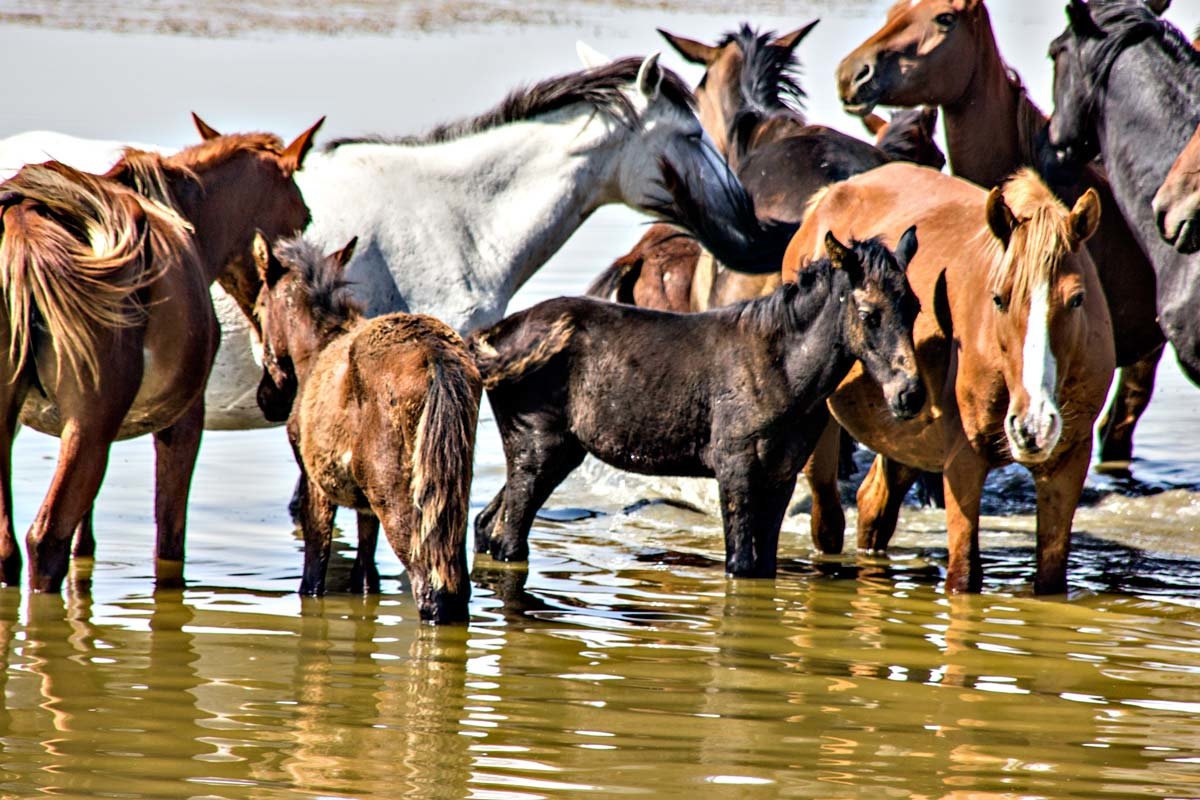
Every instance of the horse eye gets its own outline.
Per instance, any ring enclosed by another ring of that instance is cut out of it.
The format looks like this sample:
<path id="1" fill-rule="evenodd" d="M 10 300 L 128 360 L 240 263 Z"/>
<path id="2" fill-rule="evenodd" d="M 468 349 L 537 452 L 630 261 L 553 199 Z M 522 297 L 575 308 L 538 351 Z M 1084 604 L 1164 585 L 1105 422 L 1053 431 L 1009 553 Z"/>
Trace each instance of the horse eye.
<path id="1" fill-rule="evenodd" d="M 940 26 L 947 28 L 951 27 L 957 22 L 957 14 L 947 12 L 939 14 L 935 18 L 935 22 Z"/>
<path id="2" fill-rule="evenodd" d="M 1068 302 L 1068 307 L 1072 309 L 1079 309 L 1083 304 L 1085 297 L 1084 292 L 1079 292 L 1071 297 Z"/>
<path id="3" fill-rule="evenodd" d="M 860 320 L 864 322 L 867 327 L 871 329 L 875 329 L 879 327 L 881 320 L 881 316 L 878 310 L 870 309 L 860 309 L 858 312 Z"/>
<path id="4" fill-rule="evenodd" d="M 1007 311 L 1007 305 L 1003 299 L 998 293 L 993 296 L 993 302 L 997 310 L 1003 313 Z"/>

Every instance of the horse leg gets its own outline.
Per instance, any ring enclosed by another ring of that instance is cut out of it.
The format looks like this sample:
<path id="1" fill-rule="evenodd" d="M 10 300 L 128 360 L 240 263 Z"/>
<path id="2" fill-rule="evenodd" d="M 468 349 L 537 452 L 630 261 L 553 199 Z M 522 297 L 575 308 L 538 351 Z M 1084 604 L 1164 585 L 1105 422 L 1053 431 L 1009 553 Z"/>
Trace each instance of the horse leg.
<path id="1" fill-rule="evenodd" d="M 355 593 L 375 594 L 380 592 L 380 578 L 375 559 L 380 523 L 378 518 L 372 512 L 358 511 L 357 518 L 358 544 L 355 561 L 352 569 L 350 590 Z"/>
<path id="2" fill-rule="evenodd" d="M 331 551 L 333 522 L 336 510 L 335 504 L 308 477 L 302 467 L 300 482 L 297 486 L 296 499 L 305 544 L 303 573 L 300 589 L 300 594 L 320 596 L 325 593 L 326 572 Z"/>
<path id="3" fill-rule="evenodd" d="M 1061 594 L 1067 591 L 1067 570 L 1072 522 L 1087 474 L 1091 458 L 1090 438 L 1064 455 L 1055 468 L 1035 475 L 1037 499 L 1037 566 L 1035 584 L 1035 594 Z"/>
<path id="4" fill-rule="evenodd" d="M 0 375 L 0 421 L 0 573 L 0 582 L 11 587 L 19 586 L 22 563 L 22 557 L 13 525 L 12 468 L 12 447 L 18 428 L 18 416 L 28 388 L 28 381 L 19 377 L 11 383 Z"/>
<path id="5" fill-rule="evenodd" d="M 982 568 L 979 546 L 979 524 L 980 504 L 984 480 L 989 470 L 989 464 L 970 446 L 961 430 L 953 445 L 948 448 L 950 455 L 943 472 L 945 491 L 949 553 L 946 586 L 947 593 L 978 592 L 982 587 Z"/>
<path id="6" fill-rule="evenodd" d="M 93 504 L 106 469 L 110 447 L 120 423 L 123 413 L 108 425 L 81 424 L 78 419 L 71 419 L 65 424 L 61 436 L 58 464 L 48 492 L 26 536 L 26 541 L 30 564 L 30 588 L 35 591 L 59 592 L 68 569 L 70 541 L 76 527 Z"/>
<path id="7" fill-rule="evenodd" d="M 780 529 L 789 503 L 794 492 L 796 479 L 793 477 L 782 484 L 761 489 L 756 491 L 752 528 L 754 539 L 754 577 L 773 578 L 777 572 L 778 544 Z"/>
<path id="8" fill-rule="evenodd" d="M 805 475 L 809 482 L 812 495 L 811 532 L 814 547 L 823 554 L 841 554 L 844 544 L 845 519 L 838 486 L 838 469 L 840 445 L 840 427 L 831 416 L 804 468 Z"/>
<path id="9" fill-rule="evenodd" d="M 184 560 L 187 506 L 193 472 L 200 445 L 204 418 L 204 398 L 202 393 L 188 410 L 172 425 L 155 433 L 156 479 L 155 513 L 157 530 L 156 547 L 156 583 L 161 587 L 179 585 L 182 581 L 182 565 Z"/>
<path id="10" fill-rule="evenodd" d="M 1134 430 L 1139 419 L 1149 405 L 1153 393 L 1158 365 L 1164 350 L 1161 344 L 1157 349 L 1136 363 L 1120 369 L 1118 373 L 1118 385 L 1111 404 L 1104 414 L 1099 425 L 1100 462 L 1123 462 L 1132 460 Z"/>
<path id="11" fill-rule="evenodd" d="M 857 546 L 860 552 L 885 552 L 897 526 L 900 508 L 909 489 L 921 474 L 920 470 L 905 465 L 878 454 L 857 494 L 858 520 Z"/>
<path id="12" fill-rule="evenodd" d="M 89 508 L 81 520 L 76 529 L 73 540 L 72 556 L 76 558 L 91 558 L 95 556 L 94 513 L 94 508 Z"/>
<path id="13" fill-rule="evenodd" d="M 492 530 L 489 545 L 491 557 L 499 561 L 528 561 L 528 537 L 535 515 L 561 482 L 582 463 L 586 453 L 583 447 L 569 434 L 551 435 L 539 433 L 537 443 L 518 452 L 510 462 L 499 521 Z"/>
<path id="14" fill-rule="evenodd" d="M 474 524 L 475 530 L 475 553 L 487 553 L 490 548 L 490 543 L 498 513 L 502 506 L 506 488 L 505 484 L 483 510 L 476 516 Z"/>

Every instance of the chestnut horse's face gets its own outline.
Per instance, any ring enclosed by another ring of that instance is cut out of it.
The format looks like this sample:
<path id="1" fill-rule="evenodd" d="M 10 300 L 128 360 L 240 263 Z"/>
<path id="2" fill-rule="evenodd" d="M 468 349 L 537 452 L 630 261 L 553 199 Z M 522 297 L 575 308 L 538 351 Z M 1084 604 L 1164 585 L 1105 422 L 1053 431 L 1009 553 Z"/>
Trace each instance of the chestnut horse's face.
<path id="1" fill-rule="evenodd" d="M 1008 207 L 999 187 L 988 198 L 989 228 L 1005 247 L 1006 270 L 992 284 L 993 321 L 1001 367 L 1010 400 L 1003 427 L 1014 459 L 1025 464 L 1047 461 L 1057 446 L 1064 425 L 1059 393 L 1074 364 L 1086 358 L 1089 303 L 1101 302 L 1103 298 L 1088 298 L 1084 269 L 1089 267 L 1083 244 L 1093 233 L 1099 219 L 1099 200 L 1094 190 L 1089 190 L 1065 219 L 1056 224 L 1045 219 L 1020 219 Z"/>
<path id="2" fill-rule="evenodd" d="M 840 98 L 847 113 L 864 116 L 880 104 L 909 107 L 953 104 L 965 94 L 973 75 L 976 62 L 977 34 L 985 14 L 981 0 L 902 0 L 891 8 L 883 26 L 862 44 L 843 59 L 836 72 Z"/>
<path id="3" fill-rule="evenodd" d="M 866 371 L 880 386 L 890 409 L 898 419 L 912 419 L 925 404 L 926 391 L 918 370 L 912 327 L 920 310 L 920 304 L 907 280 L 906 269 L 917 250 L 916 227 L 907 230 L 900 239 L 894 255 L 881 245 L 870 248 L 860 245 L 849 248 L 842 246 L 831 233 L 826 234 L 825 247 L 831 262 L 845 272 L 850 280 L 851 292 L 847 299 L 843 324 L 850 351 L 863 365 Z"/>

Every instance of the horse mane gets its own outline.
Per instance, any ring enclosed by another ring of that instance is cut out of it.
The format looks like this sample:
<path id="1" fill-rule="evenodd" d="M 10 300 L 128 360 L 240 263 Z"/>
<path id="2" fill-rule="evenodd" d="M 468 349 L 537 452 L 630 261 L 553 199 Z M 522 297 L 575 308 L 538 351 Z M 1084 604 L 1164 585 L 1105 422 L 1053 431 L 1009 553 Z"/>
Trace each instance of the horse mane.
<path id="1" fill-rule="evenodd" d="M 800 65 L 794 51 L 770 44 L 778 37 L 775 31 L 756 31 L 748 24 L 743 24 L 738 30 L 726 33 L 716 47 L 721 48 L 736 43 L 743 55 L 744 65 L 740 75 L 740 84 L 743 94 L 756 111 L 766 114 L 783 111 L 797 115 L 803 123 L 803 110 L 807 95 L 798 81 Z"/>
<path id="2" fill-rule="evenodd" d="M 1200 54 L 1182 32 L 1168 21 L 1156 15 L 1143 0 L 1092 0 L 1086 5 L 1091 18 L 1103 34 L 1082 65 L 1091 82 L 1086 101 L 1090 106 L 1098 103 L 1115 61 L 1125 49 L 1147 38 L 1154 38 L 1161 42 L 1169 57 L 1200 70 Z M 1051 44 L 1051 55 L 1062 46 L 1061 36 Z M 1063 36 L 1071 35 L 1072 30 L 1069 26 Z"/>
<path id="3" fill-rule="evenodd" d="M 133 327 L 145 321 L 145 306 L 137 294 L 174 266 L 196 258 L 190 226 L 170 207 L 145 197 L 112 180 L 81 172 L 56 161 L 27 166 L 5 184 L 5 234 L 0 245 L 0 287 L 4 294 L 11 325 L 10 353 L 18 371 L 24 366 L 36 317 L 47 327 L 58 361 L 69 365 L 81 376 L 99 380 L 98 329 Z"/>
<path id="4" fill-rule="evenodd" d="M 992 261 L 988 281 L 992 292 L 998 292 L 1011 280 L 1011 305 L 1026 305 L 1037 286 L 1053 281 L 1062 262 L 1071 251 L 1071 232 L 1068 209 L 1031 168 L 1025 167 L 1014 174 L 1002 187 L 1003 197 L 1016 222 L 1007 249 L 986 228 L 980 233 L 989 239 L 984 246 Z"/>
<path id="5" fill-rule="evenodd" d="M 378 136 L 345 137 L 332 140 L 324 146 L 324 152 L 331 152 L 344 145 L 363 144 L 419 145 L 443 143 L 512 123 L 531 119 L 579 103 L 586 103 L 632 127 L 636 124 L 637 113 L 626 93 L 629 84 L 636 79 L 643 61 L 640 57 L 624 57 L 598 67 L 553 77 L 528 86 L 515 88 L 495 107 L 475 117 L 437 126 L 422 135 L 394 137 Z M 660 90 L 674 105 L 691 110 L 695 107 L 695 100 L 691 90 L 675 72 L 660 66 L 662 74 Z"/>
<path id="6" fill-rule="evenodd" d="M 272 248 L 278 260 L 296 275 L 308 309 L 320 327 L 327 329 L 346 328 L 364 314 L 362 306 L 352 298 L 349 290 L 350 282 L 343 279 L 341 269 L 335 266 L 318 245 L 300 235 L 275 243 Z"/>

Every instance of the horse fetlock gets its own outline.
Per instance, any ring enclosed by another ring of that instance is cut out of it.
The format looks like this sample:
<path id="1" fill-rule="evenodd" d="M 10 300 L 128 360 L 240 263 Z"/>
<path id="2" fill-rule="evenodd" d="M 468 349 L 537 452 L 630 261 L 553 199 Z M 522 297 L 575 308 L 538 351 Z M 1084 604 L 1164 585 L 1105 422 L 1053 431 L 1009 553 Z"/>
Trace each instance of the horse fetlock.
<path id="1" fill-rule="evenodd" d="M 493 535 L 488 541 L 487 551 L 493 559 L 502 562 L 524 562 L 529 560 L 529 548 L 527 542 L 500 535 Z"/>
<path id="2" fill-rule="evenodd" d="M 380 590 L 380 576 L 377 566 L 373 560 L 364 564 L 361 559 L 356 559 L 351 571 L 349 592 L 360 594 L 378 594 Z"/>
<path id="3" fill-rule="evenodd" d="M 69 548 L 66 543 L 52 537 L 42 536 L 35 539 L 31 536 L 27 543 L 29 555 L 29 588 L 34 592 L 60 593 L 69 568 Z"/>

